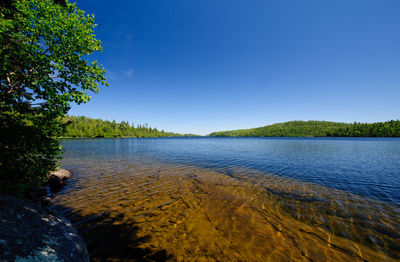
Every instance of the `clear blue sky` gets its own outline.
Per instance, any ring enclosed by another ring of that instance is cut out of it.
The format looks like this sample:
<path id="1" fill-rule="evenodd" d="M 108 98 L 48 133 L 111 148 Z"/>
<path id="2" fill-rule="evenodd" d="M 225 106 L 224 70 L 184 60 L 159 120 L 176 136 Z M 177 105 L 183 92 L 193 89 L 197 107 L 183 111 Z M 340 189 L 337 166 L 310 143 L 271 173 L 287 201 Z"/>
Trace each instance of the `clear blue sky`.
<path id="1" fill-rule="evenodd" d="M 115 1 L 77 0 L 78 7 L 94 14 L 97 25 L 96 34 L 103 43 L 103 52 L 93 56 L 106 68 L 110 86 L 101 90 L 88 104 L 71 107 L 70 114 L 120 121 L 148 124 L 156 128 L 182 133 L 208 134 L 213 131 L 249 128 L 291 120 L 321 120 L 351 122 L 355 121 L 368 122 L 383 121 L 400 118 L 400 0 L 325 1 L 315 0 L 236 1 L 232 0 L 158 0 Z"/>

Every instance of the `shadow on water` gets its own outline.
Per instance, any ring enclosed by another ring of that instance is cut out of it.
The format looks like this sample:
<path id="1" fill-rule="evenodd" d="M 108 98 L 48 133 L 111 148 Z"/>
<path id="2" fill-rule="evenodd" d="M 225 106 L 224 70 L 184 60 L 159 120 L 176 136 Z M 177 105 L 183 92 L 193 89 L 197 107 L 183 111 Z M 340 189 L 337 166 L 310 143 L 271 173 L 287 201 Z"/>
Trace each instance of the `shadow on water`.
<path id="1" fill-rule="evenodd" d="M 55 205 L 52 208 L 69 219 L 85 242 L 90 256 L 90 261 L 168 261 L 174 259 L 173 255 L 167 253 L 166 250 L 160 250 L 140 247 L 140 245 L 150 241 L 151 237 L 150 235 L 138 237 L 138 223 L 131 219 L 126 218 L 123 213 L 113 214 L 109 212 L 105 212 L 98 214 L 83 215 L 79 211 L 70 209 L 60 205 Z"/>

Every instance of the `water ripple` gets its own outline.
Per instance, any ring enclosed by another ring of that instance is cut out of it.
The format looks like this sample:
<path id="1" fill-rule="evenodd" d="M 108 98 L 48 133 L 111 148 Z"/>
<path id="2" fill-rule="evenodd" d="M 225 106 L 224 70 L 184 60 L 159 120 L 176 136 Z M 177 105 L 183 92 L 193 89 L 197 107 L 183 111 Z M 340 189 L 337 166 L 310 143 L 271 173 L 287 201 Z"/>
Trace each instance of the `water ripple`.
<path id="1" fill-rule="evenodd" d="M 219 151 L 213 154 L 211 149 L 200 150 L 199 157 L 184 155 L 183 142 L 178 140 L 177 149 L 171 149 L 171 140 L 147 140 L 150 144 L 140 146 L 139 152 L 132 149 L 132 145 L 138 147 L 142 142 L 127 140 L 126 144 L 118 140 L 91 140 L 89 146 L 84 139 L 66 142 L 67 153 L 63 165 L 73 171 L 74 176 L 65 189 L 56 196 L 54 201 L 84 234 L 85 240 L 98 243 L 99 237 L 95 228 L 103 228 L 104 224 L 113 228 L 126 225 L 121 235 L 131 232 L 132 239 L 117 242 L 128 249 L 133 246 L 144 249 L 147 257 L 165 252 L 175 260 L 200 260 L 251 261 L 284 260 L 290 256 L 291 260 L 362 261 L 388 261 L 400 259 L 400 211 L 398 200 L 396 182 L 390 183 L 376 174 L 367 179 L 363 178 L 363 171 L 372 173 L 379 169 L 370 165 L 363 160 L 359 161 L 363 168 L 358 168 L 346 160 L 347 165 L 339 165 L 333 170 L 328 170 L 333 164 L 329 162 L 313 164 L 313 171 L 307 174 L 310 168 L 303 170 L 301 175 L 289 176 L 290 172 L 304 168 L 304 164 L 309 162 L 308 156 L 295 151 L 291 156 L 279 153 L 278 158 L 287 158 L 284 164 L 273 163 L 277 158 L 266 158 L 265 154 L 253 154 L 243 149 L 248 146 L 240 140 L 241 151 L 235 157 L 227 151 L 227 156 Z M 91 256 L 100 260 L 120 250 L 112 245 L 103 251 L 90 248 Z M 312 152 L 321 146 L 311 140 L 310 148 L 302 143 L 288 147 Z M 334 144 L 334 150 L 328 146 L 329 158 L 343 149 Z M 202 145 L 217 144 L 219 140 L 211 142 L 200 139 Z M 252 144 L 252 140 L 243 140 L 253 146 L 267 146 L 258 141 L 257 145 Z M 306 163 L 291 163 L 290 158 L 300 159 Z M 111 143 L 115 144 L 109 153 L 104 147 Z M 264 160 L 263 168 L 258 167 L 260 155 Z M 230 146 L 223 143 L 221 149 L 228 150 Z M 377 184 L 381 185 L 373 194 L 369 188 L 377 188 Z M 358 146 L 344 141 L 353 148 Z M 105 145 L 97 145 L 102 141 L 107 141 Z M 251 155 L 242 157 L 243 152 Z M 342 175 L 346 172 L 351 172 L 346 176 Z"/>

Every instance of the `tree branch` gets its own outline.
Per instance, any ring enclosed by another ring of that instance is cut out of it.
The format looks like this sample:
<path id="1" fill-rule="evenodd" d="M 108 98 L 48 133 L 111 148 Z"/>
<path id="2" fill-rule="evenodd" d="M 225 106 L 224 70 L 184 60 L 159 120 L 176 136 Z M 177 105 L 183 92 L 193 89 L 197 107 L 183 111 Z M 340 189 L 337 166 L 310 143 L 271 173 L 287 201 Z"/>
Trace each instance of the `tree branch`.
<path id="1" fill-rule="evenodd" d="M 6 94 L 9 94 L 15 91 L 15 89 L 12 85 L 11 82 L 10 77 L 13 73 L 12 71 L 10 74 L 6 76 L 6 78 L 7 84 L 9 88 L 6 92 Z"/>

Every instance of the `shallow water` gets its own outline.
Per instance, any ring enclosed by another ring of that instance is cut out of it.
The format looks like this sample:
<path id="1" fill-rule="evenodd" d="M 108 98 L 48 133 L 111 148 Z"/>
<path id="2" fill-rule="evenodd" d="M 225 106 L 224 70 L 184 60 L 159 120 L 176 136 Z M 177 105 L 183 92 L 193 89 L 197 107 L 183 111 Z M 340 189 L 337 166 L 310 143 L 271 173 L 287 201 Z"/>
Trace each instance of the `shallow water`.
<path id="1" fill-rule="evenodd" d="M 74 177 L 63 191 L 56 195 L 53 201 L 57 208 L 73 221 L 86 241 L 93 260 L 132 260 L 140 258 L 144 260 L 217 261 L 285 261 L 289 260 L 365 261 L 400 260 L 400 210 L 399 206 L 400 154 L 400 139 L 308 139 L 204 138 L 180 139 L 112 139 L 64 140 L 65 154 L 63 165 L 73 171 Z"/>

